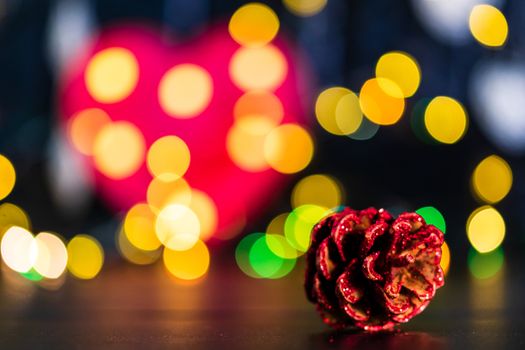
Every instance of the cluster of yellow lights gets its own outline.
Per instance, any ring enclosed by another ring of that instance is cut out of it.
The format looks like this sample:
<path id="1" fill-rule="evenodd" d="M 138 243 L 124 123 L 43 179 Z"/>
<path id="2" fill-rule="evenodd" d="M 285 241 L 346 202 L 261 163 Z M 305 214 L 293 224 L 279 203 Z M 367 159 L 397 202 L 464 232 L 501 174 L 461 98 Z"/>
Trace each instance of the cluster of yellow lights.
<path id="1" fill-rule="evenodd" d="M 312 16 L 320 12 L 324 9 L 327 4 L 327 0 L 283 0 L 283 3 L 288 10 L 297 16 L 306 17 Z"/>
<path id="2" fill-rule="evenodd" d="M 424 124 L 429 134 L 436 140 L 445 144 L 453 144 L 459 141 L 464 135 L 468 126 L 468 119 L 467 114 L 462 104 L 453 98 L 444 96 L 438 96 L 431 100 L 431 101 L 426 108 L 424 116 Z"/>
<path id="3" fill-rule="evenodd" d="M 469 27 L 472 34 L 477 41 L 488 47 L 500 47 L 504 45 L 507 39 L 508 33 L 508 26 L 506 18 L 499 9 L 491 5 L 485 4 L 481 4 L 473 7 L 469 19 Z"/>
<path id="4" fill-rule="evenodd" d="M 500 213 L 494 208 L 487 205 L 477 209 L 469 216 L 466 228 L 469 241 L 476 250 L 481 253 L 487 253 L 497 249 L 504 240 L 506 228 L 504 220 Z"/>
<path id="5" fill-rule="evenodd" d="M 271 44 L 279 29 L 279 20 L 273 10 L 266 5 L 259 3 L 250 3 L 238 9 L 231 18 L 229 25 L 230 36 L 242 46 L 232 56 L 229 66 L 230 78 L 237 87 L 245 92 L 237 101 L 233 109 L 234 123 L 228 132 L 226 140 L 226 149 L 233 162 L 242 169 L 249 172 L 259 172 L 271 168 L 279 172 L 288 174 L 301 171 L 309 164 L 313 156 L 314 146 L 311 135 L 299 124 L 281 124 L 284 116 L 284 109 L 280 100 L 273 92 L 283 84 L 288 72 L 288 61 L 279 48 Z"/>
<path id="6" fill-rule="evenodd" d="M 490 155 L 484 159 L 478 164 L 473 173 L 471 183 L 473 191 L 477 198 L 484 202 L 492 204 L 501 201 L 509 192 L 512 186 L 513 180 L 513 176 L 512 171 L 508 163 L 500 157 L 495 155 Z"/>

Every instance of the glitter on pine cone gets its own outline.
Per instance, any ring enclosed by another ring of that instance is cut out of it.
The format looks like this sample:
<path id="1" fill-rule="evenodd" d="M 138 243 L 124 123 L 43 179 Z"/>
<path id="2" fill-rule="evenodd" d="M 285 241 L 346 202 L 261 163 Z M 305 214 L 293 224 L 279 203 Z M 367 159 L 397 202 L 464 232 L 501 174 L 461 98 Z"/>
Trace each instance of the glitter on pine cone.
<path id="1" fill-rule="evenodd" d="M 437 288 L 444 285 L 444 275 L 440 266 L 441 248 L 444 241 L 443 233 L 433 225 L 427 225 L 423 218 L 415 213 L 404 213 L 395 219 L 384 209 L 369 208 L 364 210 L 354 210 L 349 207 L 323 218 L 312 230 L 311 245 L 307 253 L 307 264 L 305 282 L 305 288 L 309 300 L 316 304 L 324 322 L 335 328 L 356 327 L 369 331 L 387 330 L 397 324 L 406 322 L 424 310 L 434 296 Z"/>

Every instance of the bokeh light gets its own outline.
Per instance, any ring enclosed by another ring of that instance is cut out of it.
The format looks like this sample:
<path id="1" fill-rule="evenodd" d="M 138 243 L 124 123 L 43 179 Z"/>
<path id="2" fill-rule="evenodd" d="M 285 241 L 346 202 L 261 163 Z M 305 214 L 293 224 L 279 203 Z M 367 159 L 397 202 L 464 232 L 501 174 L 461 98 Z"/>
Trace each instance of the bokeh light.
<path id="1" fill-rule="evenodd" d="M 354 126 L 352 122 L 353 114 L 349 114 L 350 122 L 344 120 L 344 112 L 354 111 L 351 107 L 352 97 L 342 106 L 340 111 L 341 127 L 339 125 L 337 118 L 336 110 L 341 99 L 346 96 L 353 94 L 350 90 L 343 87 L 331 87 L 322 91 L 317 98 L 315 106 L 315 112 L 317 120 L 322 127 L 327 131 L 335 135 L 344 135 L 355 131 Z M 351 130 L 344 130 L 345 127 Z"/>
<path id="2" fill-rule="evenodd" d="M 250 277 L 255 278 L 262 278 L 252 267 L 250 260 L 250 251 L 255 242 L 264 237 L 264 233 L 251 233 L 242 238 L 238 244 L 235 251 L 235 257 L 237 264 L 241 271 Z"/>
<path id="3" fill-rule="evenodd" d="M 247 116 L 235 122 L 228 132 L 226 142 L 227 152 L 234 163 L 241 169 L 251 172 L 258 172 L 270 168 L 264 153 L 265 142 L 269 132 L 274 128 L 274 121 L 261 115 L 257 116 L 253 115 L 249 117 Z"/>
<path id="4" fill-rule="evenodd" d="M 166 181 L 157 177 L 152 179 L 147 189 L 147 203 L 151 206 L 153 211 L 158 214 L 158 212 L 167 205 L 176 203 L 184 205 L 189 205 L 191 198 L 191 189 L 186 180 L 182 178 Z"/>
<path id="5" fill-rule="evenodd" d="M 24 210 L 17 206 L 11 203 L 2 203 L 0 206 L 0 239 L 3 235 L 8 229 L 13 226 L 17 226 L 30 231 L 31 227 L 30 219 Z"/>
<path id="6" fill-rule="evenodd" d="M 161 246 L 161 242 L 158 239 L 155 231 L 156 217 L 149 205 L 144 203 L 138 203 L 131 208 L 127 213 L 124 222 L 123 230 L 129 242 L 138 249 L 146 251 L 153 251 L 157 249 Z"/>
<path id="7" fill-rule="evenodd" d="M 273 10 L 265 4 L 259 3 L 249 3 L 239 8 L 232 16 L 229 23 L 229 33 L 235 41 L 241 45 L 248 46 L 262 46 L 271 42 L 276 35 L 279 29 L 279 19 Z"/>
<path id="8" fill-rule="evenodd" d="M 419 86 L 421 78 L 421 74 L 419 66 L 416 60 L 411 56 L 405 52 L 390 52 L 381 56 L 376 65 L 376 78 L 384 78 L 395 83 L 402 91 L 404 97 L 410 97 L 414 95 Z M 384 80 L 378 79 L 379 84 L 383 84 Z M 388 85 L 382 88 L 388 89 Z"/>
<path id="9" fill-rule="evenodd" d="M 450 267 L 450 262 L 451 258 L 450 251 L 448 244 L 444 242 L 441 248 L 442 250 L 442 254 L 440 262 L 440 265 L 445 275 L 449 273 L 448 272 Z"/>
<path id="10" fill-rule="evenodd" d="M 164 181 L 169 181 L 177 179 L 185 174 L 190 164 L 191 157 L 189 148 L 181 138 L 172 135 L 159 138 L 149 148 L 147 155 L 147 166 L 149 171 L 153 176 L 161 178 Z"/>
<path id="11" fill-rule="evenodd" d="M 188 206 L 177 204 L 170 204 L 160 211 L 156 220 L 155 229 L 159 241 L 171 250 L 182 251 L 190 249 L 199 241 L 200 231 L 200 223 L 196 214 Z"/>
<path id="12" fill-rule="evenodd" d="M 209 73 L 203 68 L 197 65 L 191 64 L 182 64 L 174 67 L 165 73 L 160 82 L 158 94 L 159 96 L 159 102 L 164 111 L 169 115 L 176 118 L 191 118 L 196 116 L 203 112 L 208 106 L 213 96 L 213 82 Z"/>
<path id="13" fill-rule="evenodd" d="M 277 234 L 284 235 L 285 231 L 284 232 L 285 224 L 286 220 L 289 214 L 290 213 L 286 212 L 278 215 L 271 220 L 267 227 L 266 232 L 268 234 Z"/>
<path id="14" fill-rule="evenodd" d="M 191 193 L 191 201 L 189 207 L 196 215 L 200 224 L 200 234 L 199 236 L 202 241 L 206 241 L 216 233 L 218 225 L 218 210 L 216 205 L 212 198 L 207 194 L 205 192 L 193 189 Z"/>
<path id="15" fill-rule="evenodd" d="M 345 135 L 350 135 L 356 132 L 360 127 L 363 121 L 363 115 L 360 106 L 359 99 L 355 93 L 351 92 L 340 98 L 337 104 L 335 111 L 335 120 L 338 127 Z"/>
<path id="16" fill-rule="evenodd" d="M 305 168 L 310 162 L 313 156 L 314 146 L 312 138 L 308 132 L 302 127 L 296 124 L 284 124 L 272 130 L 266 137 L 264 145 L 264 155 L 267 162 L 273 169 L 281 173 L 287 174 L 299 172 Z"/>
<path id="17" fill-rule="evenodd" d="M 4 156 L 0 154 L 0 200 L 1 200 L 8 196 L 11 192 L 14 187 L 16 180 L 16 175 L 15 170 L 12 164 L 9 159 Z"/>
<path id="18" fill-rule="evenodd" d="M 85 155 L 92 155 L 93 153 L 94 144 L 96 137 L 102 128 L 111 122 L 111 120 L 108 114 L 99 108 L 88 108 L 75 113 L 68 123 L 68 135 L 71 142 L 76 149 L 81 153 Z"/>
<path id="19" fill-rule="evenodd" d="M 293 208 L 308 204 L 312 204 L 328 208 L 333 208 L 342 204 L 343 200 L 343 192 L 341 187 L 337 180 L 327 175 L 321 174 L 314 174 L 306 177 L 300 180 L 295 186 L 292 192 L 291 201 Z"/>
<path id="20" fill-rule="evenodd" d="M 438 96 L 433 99 L 426 108 L 424 120 L 427 131 L 433 138 L 442 143 L 451 144 L 458 142 L 466 132 L 468 124 L 467 114 L 464 108 L 459 102 L 452 98 L 444 96 Z"/>
<path id="21" fill-rule="evenodd" d="M 506 229 L 504 219 L 496 209 L 490 206 L 484 206 L 475 210 L 468 218 L 466 228 L 469 241 L 476 250 L 481 253 L 487 253 L 498 248 L 504 239 Z"/>
<path id="22" fill-rule="evenodd" d="M 265 236 L 266 244 L 272 253 L 278 257 L 284 259 L 295 259 L 298 255 L 296 249 L 292 247 L 283 234 L 277 234 L 267 233 Z"/>
<path id="23" fill-rule="evenodd" d="M 360 106 L 363 113 L 369 120 L 378 125 L 391 125 L 396 123 L 401 117 L 404 111 L 405 106 L 405 102 L 401 88 L 394 82 L 388 79 L 382 78 L 374 78 L 366 81 L 361 88 L 359 96 Z"/>
<path id="24" fill-rule="evenodd" d="M 295 208 L 288 216 L 285 223 L 285 236 L 288 242 L 299 252 L 306 252 L 310 244 L 310 237 L 312 229 L 316 223 L 330 212 L 326 208 L 315 205 L 302 205 L 302 206 Z"/>
<path id="25" fill-rule="evenodd" d="M 469 269 L 471 273 L 475 278 L 480 279 L 486 279 L 490 278 L 494 276 L 500 271 L 504 264 L 504 254 L 502 249 L 499 248 L 487 253 L 480 253 L 473 249 L 469 249 L 468 259 L 468 263 Z"/>
<path id="26" fill-rule="evenodd" d="M 469 27 L 472 34 L 477 41 L 486 46 L 491 47 L 500 47 L 506 43 L 508 32 L 508 26 L 506 18 L 499 9 L 491 5 L 485 4 L 481 4 L 473 7 L 469 19 Z"/>
<path id="27" fill-rule="evenodd" d="M 264 235 L 256 240 L 252 245 L 249 251 L 249 261 L 253 269 L 260 277 L 267 278 L 272 278 L 274 279 L 283 277 L 293 270 L 295 263 L 295 259 L 284 259 L 273 252 L 268 245 L 268 237 Z M 274 248 L 282 243 L 286 244 L 286 240 L 282 241 L 276 237 L 283 237 L 275 235 L 276 236 L 270 236 L 269 239 L 273 244 Z M 294 249 L 284 244 L 280 249 L 281 255 L 288 255 L 283 251 L 286 249 Z"/>
<path id="28" fill-rule="evenodd" d="M 138 248 L 131 243 L 128 239 L 123 227 L 116 232 L 115 242 L 117 249 L 121 256 L 126 260 L 134 264 L 139 265 L 147 265 L 155 263 L 160 257 L 162 253 L 162 247 L 158 249 L 150 251 L 143 250 Z"/>
<path id="29" fill-rule="evenodd" d="M 287 9 L 295 15 L 305 17 L 312 16 L 322 11 L 326 5 L 328 0 L 283 0 L 283 3 Z"/>
<path id="30" fill-rule="evenodd" d="M 38 248 L 33 235 L 25 229 L 17 226 L 13 226 L 6 231 L 3 236 L 0 245 L 0 250 L 2 258 L 6 265 L 13 270 L 22 273 L 28 272 L 33 266 L 37 258 Z"/>
<path id="31" fill-rule="evenodd" d="M 247 92 L 240 97 L 235 104 L 234 109 L 234 116 L 237 122 L 243 118 L 248 118 L 259 117 L 271 122 L 273 126 L 277 126 L 282 121 L 284 114 L 284 108 L 279 98 L 271 92 L 261 90 L 259 91 L 251 91 Z"/>
<path id="32" fill-rule="evenodd" d="M 86 67 L 85 76 L 86 87 L 91 96 L 98 102 L 103 103 L 115 103 L 120 101 L 129 96 L 136 87 L 139 77 L 139 68 L 138 63 L 133 53 L 125 48 L 114 47 L 102 50 L 93 56 Z"/>
<path id="33" fill-rule="evenodd" d="M 513 180 L 513 176 L 512 171 L 508 163 L 500 157 L 495 155 L 490 155 L 481 161 L 474 170 L 471 183 L 475 195 L 481 200 L 488 203 L 496 203 L 502 200 L 509 192 L 512 186 Z"/>
<path id="34" fill-rule="evenodd" d="M 287 74 L 288 69 L 288 65 L 285 57 L 279 49 L 271 44 L 266 46 L 253 48 L 243 47 L 239 48 L 234 54 L 230 62 L 229 69 L 231 79 L 239 88 L 245 91 L 252 90 L 267 90 L 272 91 L 278 88 L 283 82 Z"/>
<path id="35" fill-rule="evenodd" d="M 86 235 L 78 235 L 71 239 L 67 245 L 68 262 L 67 267 L 71 274 L 80 279 L 93 279 L 99 274 L 104 262 L 104 252 L 99 242 L 93 237 Z"/>
<path id="36" fill-rule="evenodd" d="M 142 166 L 145 156 L 145 141 L 141 132 L 134 124 L 124 121 L 121 121 L 109 124 L 102 128 L 96 137 L 93 152 L 94 162 L 97 169 L 102 173 L 108 177 L 116 180 L 125 178 L 134 174 Z"/>
<path id="37" fill-rule="evenodd" d="M 171 274 L 177 278 L 184 280 L 194 280 L 200 278 L 205 275 L 209 268 L 210 262 L 210 255 L 207 246 L 199 239 L 190 249 L 182 251 L 174 250 L 167 248 L 164 249 L 163 256 L 164 265 Z"/>
<path id="38" fill-rule="evenodd" d="M 426 223 L 433 225 L 439 229 L 444 233 L 446 233 L 446 223 L 444 217 L 440 211 L 436 208 L 431 206 L 428 206 L 420 208 L 415 212 L 423 217 Z"/>
<path id="39" fill-rule="evenodd" d="M 68 255 L 66 247 L 62 239 L 55 235 L 47 232 L 40 232 L 35 238 L 37 249 L 37 257 L 33 267 L 36 272 L 45 278 L 56 279 L 60 277 L 64 272 L 66 268 L 68 260 Z"/>

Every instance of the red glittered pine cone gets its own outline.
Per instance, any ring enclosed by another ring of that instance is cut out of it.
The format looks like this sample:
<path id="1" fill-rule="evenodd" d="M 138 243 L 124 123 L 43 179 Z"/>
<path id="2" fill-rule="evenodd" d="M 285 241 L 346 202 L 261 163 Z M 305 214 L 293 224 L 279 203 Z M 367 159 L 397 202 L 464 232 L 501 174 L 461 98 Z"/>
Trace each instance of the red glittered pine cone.
<path id="1" fill-rule="evenodd" d="M 312 230 L 311 245 L 307 253 L 307 265 L 305 281 L 305 288 L 309 300 L 316 304 L 324 322 L 336 328 L 356 327 L 371 331 L 386 330 L 398 323 L 406 322 L 424 310 L 435 294 L 436 290 L 444 284 L 444 275 L 440 266 L 441 248 L 444 241 L 443 233 L 433 225 L 427 225 L 423 218 L 415 213 L 403 213 L 395 220 L 386 210 L 371 208 L 360 211 L 347 208 L 323 218 Z"/>

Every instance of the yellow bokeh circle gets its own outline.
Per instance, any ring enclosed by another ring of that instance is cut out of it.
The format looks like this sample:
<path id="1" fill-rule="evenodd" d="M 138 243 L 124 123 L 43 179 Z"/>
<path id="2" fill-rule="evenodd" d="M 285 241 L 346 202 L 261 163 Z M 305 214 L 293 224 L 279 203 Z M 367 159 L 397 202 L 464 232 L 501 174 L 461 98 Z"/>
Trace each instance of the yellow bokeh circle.
<path id="1" fill-rule="evenodd" d="M 17 206 L 11 203 L 4 203 L 0 205 L 0 239 L 4 232 L 13 226 L 17 226 L 29 231 L 31 227 L 30 219 L 24 210 Z"/>
<path id="2" fill-rule="evenodd" d="M 480 253 L 486 253 L 495 250 L 501 244 L 504 239 L 506 229 L 504 219 L 496 209 L 490 206 L 484 206 L 477 209 L 469 216 L 466 229 L 468 238 L 473 247 Z"/>
<path id="3" fill-rule="evenodd" d="M 505 17 L 500 10 L 493 6 L 486 4 L 481 4 L 473 7 L 469 19 L 469 27 L 472 34 L 477 41 L 486 46 L 491 47 L 499 47 L 505 44 L 508 34 L 508 25 Z"/>
<path id="4" fill-rule="evenodd" d="M 343 195 L 341 187 L 337 181 L 328 175 L 320 174 L 314 174 L 306 177 L 300 180 L 295 186 L 292 192 L 291 202 L 293 208 L 308 204 L 312 204 L 328 208 L 333 208 L 342 204 L 342 199 Z"/>
<path id="5" fill-rule="evenodd" d="M 97 276 L 103 266 L 104 258 L 104 252 L 99 242 L 93 237 L 86 235 L 77 235 L 69 242 L 67 246 L 68 260 L 67 267 L 70 273 L 76 277 L 82 279 L 91 279 Z"/>
<path id="6" fill-rule="evenodd" d="M 191 201 L 189 207 L 196 215 L 200 224 L 200 234 L 199 236 L 202 241 L 206 241 L 212 237 L 216 233 L 218 224 L 218 210 L 216 204 L 210 196 L 204 192 L 199 190 L 193 189 L 191 193 Z"/>
<path id="7" fill-rule="evenodd" d="M 112 122 L 108 114 L 99 108 L 88 108 L 78 112 L 68 121 L 68 135 L 74 147 L 81 153 L 85 155 L 92 155 L 94 144 L 96 137 L 102 128 Z"/>
<path id="8" fill-rule="evenodd" d="M 124 232 L 129 242 L 138 249 L 146 251 L 152 251 L 157 249 L 160 247 L 161 243 L 156 236 L 155 229 L 156 216 L 148 204 L 144 203 L 138 203 L 131 208 L 127 213 L 124 222 Z"/>
<path id="9" fill-rule="evenodd" d="M 276 35 L 279 29 L 279 19 L 273 10 L 265 4 L 259 3 L 249 3 L 239 8 L 232 16 L 229 23 L 229 32 L 233 39 L 238 43 L 245 46 L 262 46 L 271 42 Z"/>
<path id="10" fill-rule="evenodd" d="M 153 211 L 157 214 L 161 209 L 170 204 L 176 204 L 189 205 L 192 193 L 191 188 L 185 179 L 181 178 L 174 180 L 165 181 L 158 177 L 153 178 L 148 187 L 146 195 L 148 204 L 150 205 Z"/>
<path id="11" fill-rule="evenodd" d="M 314 148 L 314 144 L 311 136 L 304 128 L 296 124 L 284 124 L 273 129 L 267 136 L 264 143 L 264 155 L 267 162 L 273 169 L 281 173 L 288 174 L 299 172 L 305 168 L 310 162 L 313 156 Z"/>
<path id="12" fill-rule="evenodd" d="M 419 86 L 421 78 L 421 74 L 419 66 L 416 60 L 408 54 L 404 52 L 390 52 L 381 56 L 376 65 L 376 78 L 384 78 L 395 83 L 402 91 L 404 97 L 410 97 L 414 95 Z"/>
<path id="13" fill-rule="evenodd" d="M 181 251 L 189 249 L 195 245 L 199 239 L 200 235 L 200 222 L 197 216 L 193 210 L 187 206 L 179 204 L 170 204 L 161 210 L 156 218 L 155 229 L 158 240 L 169 249 Z"/>
<path id="14" fill-rule="evenodd" d="M 145 140 L 140 130 L 133 123 L 122 121 L 111 123 L 102 128 L 95 140 L 93 151 L 94 162 L 97 169 L 107 177 L 118 180 L 131 176 L 142 166 L 145 156 Z"/>
<path id="15" fill-rule="evenodd" d="M 158 177 L 165 181 L 174 180 L 184 175 L 189 167 L 191 158 L 190 151 L 186 143 L 180 138 L 176 136 L 167 136 L 157 139 L 150 147 L 147 154 L 147 166 L 149 171 L 153 176 Z"/>
<path id="16" fill-rule="evenodd" d="M 262 118 L 269 121 L 275 126 L 281 122 L 284 116 L 284 108 L 279 98 L 274 94 L 270 92 L 262 90 L 257 91 L 251 91 L 247 92 L 240 97 L 235 104 L 234 109 L 234 116 L 236 121 L 239 121 L 243 118 L 251 118 L 255 117 Z"/>
<path id="17" fill-rule="evenodd" d="M 63 241 L 57 236 L 51 233 L 45 232 L 41 232 L 34 238 L 38 249 L 37 258 L 33 266 L 36 272 L 45 278 L 56 279 L 62 275 L 66 268 L 68 260 L 68 255 L 66 247 Z"/>
<path id="18" fill-rule="evenodd" d="M 361 88 L 359 98 L 360 106 L 363 113 L 369 120 L 378 125 L 392 125 L 399 121 L 404 112 L 405 104 L 401 88 L 394 82 L 388 79 L 382 78 L 374 78 L 366 81 Z"/>
<path id="19" fill-rule="evenodd" d="M 138 63 L 133 53 L 127 49 L 118 47 L 113 47 L 102 50 L 93 56 L 86 67 L 85 76 L 85 81 L 86 87 L 91 96 L 98 102 L 107 104 L 119 102 L 129 96 L 136 87 L 139 77 L 139 68 Z"/>
<path id="20" fill-rule="evenodd" d="M 424 124 L 429 134 L 436 140 L 442 143 L 451 144 L 458 142 L 464 135 L 468 126 L 468 119 L 467 114 L 462 104 L 452 98 L 445 96 L 438 96 L 431 100 L 426 109 L 424 116 Z"/>
<path id="21" fill-rule="evenodd" d="M 509 192 L 512 186 L 513 180 L 513 176 L 512 171 L 508 163 L 503 159 L 495 155 L 491 155 L 480 162 L 475 169 L 472 178 L 472 188 L 477 197 L 481 200 L 488 203 L 496 203 L 502 200 Z"/>
<path id="22" fill-rule="evenodd" d="M 451 258 L 450 251 L 448 244 L 444 242 L 441 248 L 442 252 L 440 263 L 440 265 L 445 275 L 448 273 L 450 266 L 450 262 Z"/>
<path id="23" fill-rule="evenodd" d="M 289 11 L 298 16 L 307 17 L 312 16 L 318 13 L 323 10 L 326 5 L 328 0 L 283 0 L 283 3 Z"/>
<path id="24" fill-rule="evenodd" d="M 9 159 L 4 156 L 0 154 L 0 201 L 6 197 L 10 194 L 14 187 L 16 180 L 16 173 L 14 168 L 12 164 Z"/>
<path id="25" fill-rule="evenodd" d="M 185 119 L 194 117 L 202 113 L 208 106 L 212 99 L 213 93 L 213 81 L 209 73 L 203 68 L 197 65 L 191 64 L 182 64 L 174 67 L 165 73 L 160 82 L 158 93 L 160 105 L 167 114 L 173 117 Z"/>
<path id="26" fill-rule="evenodd" d="M 346 135 L 356 131 L 360 124 L 362 117 L 357 97 L 353 92 L 348 89 L 341 87 L 332 87 L 322 91 L 317 98 L 315 106 L 315 112 L 318 123 L 328 132 L 335 135 Z M 357 107 L 355 103 L 357 100 Z"/>
<path id="27" fill-rule="evenodd" d="M 208 270 L 210 263 L 210 255 L 207 247 L 202 241 L 198 240 L 192 248 L 184 251 L 179 251 L 166 248 L 164 250 L 163 257 L 163 261 L 166 268 L 174 277 L 184 280 L 195 280 L 205 275 Z"/>

